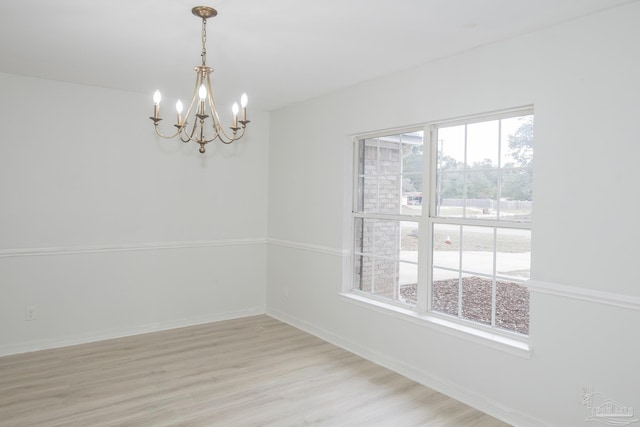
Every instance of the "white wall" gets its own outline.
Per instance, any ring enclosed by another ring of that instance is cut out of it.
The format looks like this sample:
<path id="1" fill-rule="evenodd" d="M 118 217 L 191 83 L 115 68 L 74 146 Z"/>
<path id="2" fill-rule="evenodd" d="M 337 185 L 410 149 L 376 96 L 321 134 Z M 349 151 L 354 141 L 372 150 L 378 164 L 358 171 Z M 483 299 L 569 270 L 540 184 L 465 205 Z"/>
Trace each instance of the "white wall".
<path id="1" fill-rule="evenodd" d="M 583 426 L 591 412 L 579 402 L 580 387 L 584 385 L 640 412 L 640 371 L 636 365 L 639 346 L 640 294 L 635 266 L 640 238 L 637 216 L 640 208 L 637 185 L 640 180 L 638 132 L 640 58 L 638 52 L 640 4 L 636 3 L 528 35 L 471 51 L 283 109 L 271 114 L 269 193 L 269 234 L 267 312 L 395 369 L 517 425 Z M 353 134 L 527 105 L 535 107 L 534 207 L 531 298 L 531 359 L 524 358 L 360 305 L 338 295 L 348 261 L 349 237 L 351 138 Z"/>
<path id="2" fill-rule="evenodd" d="M 0 119 L 3 130 L 0 139 L 0 355 L 264 312 L 265 294 L 269 115 L 255 111 L 246 139 L 230 146 L 210 143 L 204 156 L 198 153 L 197 145 L 156 138 L 151 120 L 152 106 L 150 96 L 4 74 L 0 74 Z M 37 320 L 25 322 L 25 306 L 35 304 Z"/>

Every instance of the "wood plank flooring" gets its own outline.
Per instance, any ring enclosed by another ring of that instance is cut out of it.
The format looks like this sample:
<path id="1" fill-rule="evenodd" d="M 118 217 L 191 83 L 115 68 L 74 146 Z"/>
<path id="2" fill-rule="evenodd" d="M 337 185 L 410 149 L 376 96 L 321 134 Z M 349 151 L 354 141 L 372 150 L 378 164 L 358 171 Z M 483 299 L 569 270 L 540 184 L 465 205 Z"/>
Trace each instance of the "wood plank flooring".
<path id="1" fill-rule="evenodd" d="M 0 426 L 218 426 L 233 427 L 256 426 L 282 427 L 293 426 L 433 426 L 460 426 L 491 427 L 508 425 L 355 355 L 267 316 L 263 315 L 88 344 L 10 356 L 0 358 Z"/>

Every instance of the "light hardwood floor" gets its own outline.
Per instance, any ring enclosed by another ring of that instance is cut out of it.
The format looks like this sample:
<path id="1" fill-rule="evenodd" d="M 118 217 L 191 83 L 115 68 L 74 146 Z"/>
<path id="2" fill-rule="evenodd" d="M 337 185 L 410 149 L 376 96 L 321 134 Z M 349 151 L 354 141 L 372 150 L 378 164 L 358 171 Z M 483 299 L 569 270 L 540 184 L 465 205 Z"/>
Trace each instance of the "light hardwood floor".
<path id="1" fill-rule="evenodd" d="M 267 316 L 263 315 L 88 344 L 10 356 L 0 358 L 0 426 L 223 426 L 227 427 L 256 426 L 406 426 L 507 426 L 501 422 L 391 371 Z"/>

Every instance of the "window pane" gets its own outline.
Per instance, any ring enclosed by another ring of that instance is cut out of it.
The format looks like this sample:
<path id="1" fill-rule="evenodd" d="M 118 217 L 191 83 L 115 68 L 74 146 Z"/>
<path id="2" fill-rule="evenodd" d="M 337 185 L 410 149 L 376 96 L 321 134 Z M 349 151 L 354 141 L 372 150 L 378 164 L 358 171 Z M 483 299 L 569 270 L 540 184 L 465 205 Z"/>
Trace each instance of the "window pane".
<path id="1" fill-rule="evenodd" d="M 417 301 L 417 282 L 418 268 L 417 264 L 403 262 L 399 262 L 399 301 L 415 306 Z"/>
<path id="2" fill-rule="evenodd" d="M 418 266 L 418 222 L 405 221 L 400 223 L 401 231 L 401 243 L 400 260 L 405 262 L 399 262 L 399 301 L 415 306 L 417 302 Z"/>
<path id="3" fill-rule="evenodd" d="M 502 276 L 507 276 L 523 278 L 530 278 L 531 238 L 531 230 L 498 228 L 497 232 L 496 249 L 496 274 Z"/>
<path id="4" fill-rule="evenodd" d="M 418 223 L 413 221 L 404 221 L 364 218 L 354 218 L 354 288 L 381 297 L 405 303 L 412 306 L 416 306 L 418 263 Z"/>
<path id="5" fill-rule="evenodd" d="M 498 175 L 497 169 L 481 169 L 479 170 L 472 170 L 467 173 L 467 191 L 465 207 L 465 217 L 470 218 L 493 219 L 497 219 L 497 210 L 496 212 L 498 187 L 497 179 Z"/>
<path id="6" fill-rule="evenodd" d="M 421 215 L 422 211 L 423 196 L 422 179 L 422 174 L 410 173 L 412 174 L 404 174 L 402 178 L 402 209 L 401 213 L 404 215 L 409 215 L 416 216 Z"/>
<path id="7" fill-rule="evenodd" d="M 432 300 L 431 305 L 432 310 L 438 312 L 454 316 L 458 315 L 459 281 L 459 273 L 441 269 L 433 268 Z"/>
<path id="8" fill-rule="evenodd" d="M 401 144 L 398 143 L 399 139 L 399 135 L 391 135 L 379 138 L 378 153 L 377 173 L 380 175 L 387 175 L 391 174 L 396 175 L 400 175 L 401 171 Z"/>
<path id="9" fill-rule="evenodd" d="M 362 200 L 361 202 L 362 212 L 370 213 L 374 213 L 378 211 L 378 181 L 376 177 L 365 176 L 360 182 L 363 186 L 361 193 Z"/>
<path id="10" fill-rule="evenodd" d="M 377 175 L 378 151 L 378 139 L 368 139 L 359 141 L 361 145 L 360 152 L 360 158 L 359 160 L 361 164 L 360 173 L 366 176 L 372 176 Z"/>
<path id="11" fill-rule="evenodd" d="M 527 167 L 531 166 L 533 159 L 533 115 L 528 115 L 504 119 L 502 120 L 501 157 L 501 163 L 503 167 L 507 166 L 516 166 Z"/>
<path id="12" fill-rule="evenodd" d="M 433 229 L 433 265 L 439 267 L 444 267 L 458 270 L 460 267 L 460 233 L 461 227 L 457 225 L 438 224 L 434 224 Z"/>
<path id="13" fill-rule="evenodd" d="M 500 219 L 531 222 L 532 198 L 532 170 L 529 168 L 519 169 L 507 169 L 502 172 L 500 215 Z"/>
<path id="14" fill-rule="evenodd" d="M 402 214 L 411 215 L 420 215 L 422 211 L 423 173 L 423 132 L 414 132 L 412 133 L 402 134 L 401 138 L 403 142 L 402 147 Z"/>
<path id="15" fill-rule="evenodd" d="M 397 261 L 388 259 L 376 258 L 375 260 L 373 286 L 373 294 L 379 296 L 391 299 L 394 299 L 396 286 L 399 272 L 398 271 Z"/>
<path id="16" fill-rule="evenodd" d="M 462 217 L 464 209 L 464 193 L 465 177 L 463 172 L 442 172 L 437 175 L 436 192 L 437 204 L 436 208 L 437 210 L 436 215 L 442 217 Z"/>
<path id="17" fill-rule="evenodd" d="M 463 275 L 462 280 L 462 317 L 466 319 L 485 324 L 491 325 L 492 309 L 492 279 L 488 278 L 471 275 Z"/>
<path id="18" fill-rule="evenodd" d="M 414 192 L 422 192 L 422 174 L 418 171 L 422 169 L 421 149 L 416 151 L 412 159 L 407 160 L 407 165 L 416 170 L 405 178 L 402 176 L 403 158 L 403 149 L 407 150 L 408 155 L 412 155 L 414 147 L 400 143 L 402 135 L 391 135 L 385 137 L 361 140 L 359 142 L 358 188 L 357 193 L 358 198 L 356 208 L 358 212 L 375 213 L 400 214 L 402 201 L 407 199 L 402 194 L 404 184 L 409 192 L 419 186 Z"/>
<path id="19" fill-rule="evenodd" d="M 402 144 L 402 170 L 404 174 L 411 173 L 416 173 L 421 174 L 423 169 L 423 146 L 421 145 L 422 141 L 420 136 L 420 141 L 419 145 L 413 144 Z"/>
<path id="20" fill-rule="evenodd" d="M 399 183 L 399 176 L 393 176 L 367 177 L 359 181 L 363 188 L 357 192 L 360 199 L 357 207 L 358 211 L 370 213 L 400 214 L 401 198 Z"/>
<path id="21" fill-rule="evenodd" d="M 398 245 L 400 238 L 399 222 L 394 220 L 368 219 L 364 219 L 363 236 L 363 252 L 369 254 L 396 259 L 398 256 Z"/>
<path id="22" fill-rule="evenodd" d="M 379 178 L 378 183 L 378 193 L 377 198 L 378 202 L 378 206 L 377 213 L 400 214 L 400 205 L 401 201 L 399 177 L 398 175 L 387 175 Z"/>
<path id="23" fill-rule="evenodd" d="M 401 233 L 401 246 L 400 259 L 405 261 L 418 262 L 418 223 L 416 222 L 404 221 L 400 223 Z"/>
<path id="24" fill-rule="evenodd" d="M 465 125 L 447 127 L 439 128 L 437 132 L 437 146 L 438 154 L 437 159 L 438 169 L 444 170 L 451 169 L 463 169 L 465 162 Z"/>
<path id="25" fill-rule="evenodd" d="M 521 284 L 503 281 L 498 281 L 496 285 L 496 326 L 501 328 L 524 334 L 529 334 L 529 292 L 527 288 Z"/>
<path id="26" fill-rule="evenodd" d="M 487 275 L 493 275 L 494 238 L 494 228 L 488 227 L 463 226 L 462 242 L 462 269 L 468 272 L 479 273 Z"/>
<path id="27" fill-rule="evenodd" d="M 484 167 L 497 167 L 498 163 L 498 151 L 500 142 L 499 133 L 499 120 L 488 121 L 470 124 L 467 127 L 467 166 L 476 168 L 482 165 Z"/>
<path id="28" fill-rule="evenodd" d="M 354 284 L 353 288 L 358 290 L 370 292 L 372 290 L 373 276 L 373 259 L 374 258 L 360 255 L 354 256 Z"/>

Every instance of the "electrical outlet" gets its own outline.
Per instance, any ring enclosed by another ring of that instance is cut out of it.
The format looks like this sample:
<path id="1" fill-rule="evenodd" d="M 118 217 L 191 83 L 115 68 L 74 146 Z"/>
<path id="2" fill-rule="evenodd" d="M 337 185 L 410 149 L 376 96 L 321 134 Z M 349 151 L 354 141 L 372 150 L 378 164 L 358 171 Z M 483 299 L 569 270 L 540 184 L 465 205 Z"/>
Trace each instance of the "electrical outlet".
<path id="1" fill-rule="evenodd" d="M 25 313 L 25 320 L 28 321 L 35 320 L 36 318 L 36 306 L 32 305 L 28 305 L 30 306 L 26 306 Z"/>

